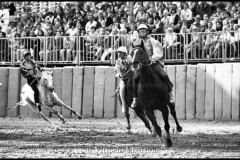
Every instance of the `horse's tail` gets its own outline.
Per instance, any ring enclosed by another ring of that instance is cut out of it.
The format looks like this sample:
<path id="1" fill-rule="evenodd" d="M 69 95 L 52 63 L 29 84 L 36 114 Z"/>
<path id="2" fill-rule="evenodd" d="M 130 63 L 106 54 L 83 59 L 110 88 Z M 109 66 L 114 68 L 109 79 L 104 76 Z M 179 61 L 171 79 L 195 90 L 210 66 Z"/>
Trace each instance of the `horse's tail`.
<path id="1" fill-rule="evenodd" d="M 27 104 L 23 101 L 21 101 L 14 106 L 15 107 L 7 108 L 7 110 L 11 110 L 14 109 L 19 106 Z"/>
<path id="2" fill-rule="evenodd" d="M 118 85 L 114 93 L 111 97 L 114 97 L 118 92 L 119 94 L 119 85 Z"/>

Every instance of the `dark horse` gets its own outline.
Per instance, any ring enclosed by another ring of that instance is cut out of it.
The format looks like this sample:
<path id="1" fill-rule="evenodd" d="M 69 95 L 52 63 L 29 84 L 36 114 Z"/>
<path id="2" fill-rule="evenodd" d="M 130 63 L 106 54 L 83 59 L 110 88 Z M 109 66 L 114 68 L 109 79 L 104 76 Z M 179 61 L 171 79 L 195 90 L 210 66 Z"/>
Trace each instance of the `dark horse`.
<path id="1" fill-rule="evenodd" d="M 165 124 L 164 128 L 165 128 L 167 134 L 166 139 L 167 146 L 170 147 L 172 144 L 169 131 L 170 126 L 168 120 L 168 116 L 169 112 L 168 108 L 169 106 L 170 112 L 174 119 L 177 127 L 177 131 L 180 132 L 182 131 L 182 127 L 179 124 L 176 116 L 175 107 L 175 103 L 169 103 L 169 96 L 167 86 L 162 80 L 162 79 L 155 74 L 152 69 L 152 63 L 149 59 L 147 53 L 140 47 L 133 48 L 131 52 L 131 56 L 133 57 L 132 61 L 134 70 L 140 72 L 140 80 L 138 86 L 138 91 L 140 103 L 138 105 L 135 109 L 136 113 L 144 123 L 147 128 L 152 132 L 148 119 L 150 120 L 156 132 L 160 139 L 161 143 L 163 142 L 162 136 L 162 132 L 160 127 L 157 123 L 155 115 L 153 110 L 161 110 Z M 133 97 L 132 81 L 132 77 L 127 80 L 126 97 L 125 97 L 127 106 L 132 106 L 131 105 Z M 128 129 L 131 129 L 130 123 L 129 116 L 129 108 L 127 107 L 125 114 L 128 122 Z"/>

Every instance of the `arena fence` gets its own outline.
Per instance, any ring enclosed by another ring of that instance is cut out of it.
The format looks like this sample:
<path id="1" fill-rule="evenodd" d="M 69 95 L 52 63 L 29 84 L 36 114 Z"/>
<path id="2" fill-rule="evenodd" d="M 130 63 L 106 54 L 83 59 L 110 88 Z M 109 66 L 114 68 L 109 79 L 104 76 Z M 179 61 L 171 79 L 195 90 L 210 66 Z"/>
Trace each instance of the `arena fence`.
<path id="1" fill-rule="evenodd" d="M 176 97 L 176 110 L 178 119 L 185 120 L 199 119 L 202 120 L 235 120 L 239 121 L 240 109 L 240 63 L 220 63 L 210 64 L 200 63 L 196 65 L 166 65 L 165 69 L 174 85 L 174 90 Z M 74 67 L 68 66 L 66 67 L 57 67 L 53 68 L 53 72 L 54 86 L 57 94 L 63 101 L 65 103 L 80 113 L 86 118 L 108 118 L 125 117 L 121 112 L 121 107 L 117 97 L 113 95 L 120 79 L 114 77 L 114 67 L 110 66 L 84 66 Z M 19 67 L 0 67 L 0 117 L 16 117 L 20 116 L 25 117 L 39 117 L 28 107 L 21 107 L 11 110 L 6 109 L 16 105 L 16 103 L 20 101 L 20 91 L 22 87 L 26 82 L 26 79 L 21 76 Z M 70 118 L 72 117 L 71 113 L 66 109 L 55 107 L 64 116 Z M 43 112 L 50 117 L 52 117 L 48 110 L 43 108 Z M 131 108 L 130 113 L 132 118 L 137 117 Z M 161 118 L 161 112 L 156 112 L 157 117 Z M 48 70 L 52 68 L 44 68 Z"/>
<path id="2" fill-rule="evenodd" d="M 120 46 L 125 46 L 131 51 L 133 41 L 137 38 L 132 35 L 107 35 L 103 36 L 95 35 L 90 36 L 75 36 L 71 37 L 63 36 L 54 36 L 48 37 L 44 36 L 40 37 L 27 37 L 5 38 L 0 38 L 0 59 L 1 65 L 15 66 L 18 65 L 23 57 L 22 55 L 25 51 L 29 50 L 35 60 L 46 67 L 52 64 L 71 64 L 79 66 L 84 62 L 89 62 L 100 63 L 104 62 L 110 65 L 114 65 L 117 58 L 116 49 Z M 174 64 L 187 64 L 205 62 L 219 62 L 238 61 L 240 60 L 239 51 L 239 32 L 215 32 L 211 33 L 201 32 L 194 32 L 190 33 L 156 34 L 150 35 L 162 43 L 163 47 L 164 61 L 167 64 L 173 63 Z"/>

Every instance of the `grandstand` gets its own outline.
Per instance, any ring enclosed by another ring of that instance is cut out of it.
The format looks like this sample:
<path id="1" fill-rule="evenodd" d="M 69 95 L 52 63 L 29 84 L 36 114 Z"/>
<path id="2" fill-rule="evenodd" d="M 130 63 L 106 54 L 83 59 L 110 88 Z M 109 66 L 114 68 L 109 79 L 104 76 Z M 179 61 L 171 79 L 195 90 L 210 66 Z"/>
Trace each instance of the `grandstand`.
<path id="1" fill-rule="evenodd" d="M 136 28 L 141 23 L 146 23 L 149 27 L 152 36 L 156 39 L 160 41 L 163 46 L 164 60 L 165 64 L 175 64 L 198 63 L 200 62 L 209 63 L 239 62 L 239 57 L 240 2 L 190 1 L 185 2 L 177 1 L 165 1 L 161 2 L 157 1 L 128 2 L 116 1 L 84 2 L 76 1 L 19 1 L 7 2 L 1 2 L 0 19 L 1 32 L 0 35 L 0 65 L 5 66 L 18 66 L 21 60 L 23 52 L 27 50 L 31 52 L 34 59 L 44 66 L 85 65 L 114 65 L 116 57 L 115 52 L 116 48 L 122 45 L 126 46 L 130 51 L 131 45 L 138 35 Z M 132 14 L 134 18 L 132 22 L 130 17 Z"/>

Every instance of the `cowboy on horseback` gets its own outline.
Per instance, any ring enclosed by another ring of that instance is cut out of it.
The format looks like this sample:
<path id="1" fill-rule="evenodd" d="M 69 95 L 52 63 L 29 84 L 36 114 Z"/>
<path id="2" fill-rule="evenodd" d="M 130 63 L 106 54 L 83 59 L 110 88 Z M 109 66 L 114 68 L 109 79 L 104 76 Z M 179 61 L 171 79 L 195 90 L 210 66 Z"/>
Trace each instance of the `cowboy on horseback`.
<path id="1" fill-rule="evenodd" d="M 162 48 L 162 44 L 160 42 L 149 35 L 149 28 L 144 24 L 140 24 L 137 30 L 139 35 L 138 40 L 135 41 L 134 46 L 134 47 L 139 46 L 139 42 L 143 42 L 144 43 L 144 47 L 143 49 L 147 52 L 149 57 L 152 62 L 152 68 L 155 73 L 159 76 L 160 76 L 163 81 L 166 82 L 166 83 L 168 87 L 170 99 L 170 102 L 173 103 L 175 99 L 173 89 L 173 85 L 163 68 L 164 66 L 162 60 L 163 52 Z M 138 101 L 139 103 L 138 96 L 138 87 L 137 85 L 139 81 L 139 72 L 135 72 L 134 74 L 133 81 L 133 101 L 131 105 L 132 109 L 136 108 Z"/>
<path id="2" fill-rule="evenodd" d="M 37 106 L 40 111 L 41 109 L 41 108 L 39 104 L 39 92 L 37 87 L 38 81 L 42 78 L 38 75 L 37 74 L 37 69 L 36 71 L 37 67 L 41 73 L 42 70 L 41 67 L 33 60 L 30 52 L 28 51 L 26 51 L 23 55 L 24 58 L 20 65 L 21 73 L 23 76 L 23 77 L 27 79 L 27 82 L 29 86 L 33 89 L 34 93 L 34 99 Z"/>
<path id="3" fill-rule="evenodd" d="M 131 56 L 129 55 L 128 54 L 127 48 L 124 46 L 122 46 L 118 48 L 116 52 L 117 52 L 119 58 L 116 61 L 116 63 L 114 69 L 114 73 L 116 77 L 120 78 L 119 87 L 119 92 L 122 103 L 122 113 L 125 113 L 126 107 L 125 94 L 126 84 L 128 80 L 129 77 L 127 76 L 132 75 L 127 73 L 132 72 L 131 68 L 127 69 L 127 65 L 131 66 L 130 65 Z"/>

